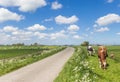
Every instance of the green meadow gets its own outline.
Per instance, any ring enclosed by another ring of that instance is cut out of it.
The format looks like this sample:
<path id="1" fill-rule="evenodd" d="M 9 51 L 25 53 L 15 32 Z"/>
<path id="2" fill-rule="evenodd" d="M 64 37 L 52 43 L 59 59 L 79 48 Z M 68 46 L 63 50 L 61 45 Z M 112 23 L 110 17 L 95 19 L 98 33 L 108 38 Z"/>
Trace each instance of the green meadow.
<path id="1" fill-rule="evenodd" d="M 39 54 L 43 52 L 44 51 L 56 48 L 58 48 L 58 46 L 0 46 L 0 59 L 4 59 L 16 57 L 21 56 L 25 56 L 37 53 L 39 53 Z"/>
<path id="2" fill-rule="evenodd" d="M 96 54 L 95 52 L 94 56 L 88 56 L 87 54 L 86 47 L 84 47 L 78 46 L 80 47 L 75 47 L 75 51 L 76 50 L 73 55 L 65 65 L 63 69 L 58 76 L 54 81 L 55 82 L 120 82 L 120 46 L 106 46 L 108 51 L 108 55 L 107 60 L 108 65 L 106 70 L 104 70 L 99 67 L 99 63 L 97 55 L 97 50 L 97 46 L 94 46 L 94 47 L 96 51 Z M 110 54 L 114 54 L 114 58 L 110 58 Z"/>

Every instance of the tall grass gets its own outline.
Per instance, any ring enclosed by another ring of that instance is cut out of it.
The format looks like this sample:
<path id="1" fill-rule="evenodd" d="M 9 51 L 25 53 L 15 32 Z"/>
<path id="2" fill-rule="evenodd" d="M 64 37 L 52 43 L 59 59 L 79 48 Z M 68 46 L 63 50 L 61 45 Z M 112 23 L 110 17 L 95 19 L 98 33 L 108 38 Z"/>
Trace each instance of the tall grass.
<path id="1" fill-rule="evenodd" d="M 94 82 L 94 79 L 98 78 L 97 77 L 97 75 L 90 69 L 93 69 L 89 66 L 89 62 L 87 61 L 88 57 L 87 54 L 86 54 L 84 49 L 79 47 L 75 48 L 75 53 L 74 54 L 66 64 L 65 66 L 59 75 L 54 81 L 55 82 Z"/>

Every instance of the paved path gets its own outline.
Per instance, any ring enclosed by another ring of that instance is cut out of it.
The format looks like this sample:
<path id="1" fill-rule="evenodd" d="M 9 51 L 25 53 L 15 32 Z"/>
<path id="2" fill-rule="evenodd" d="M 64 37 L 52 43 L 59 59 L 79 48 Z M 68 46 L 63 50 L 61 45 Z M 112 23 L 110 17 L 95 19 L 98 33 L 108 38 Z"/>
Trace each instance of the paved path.
<path id="1" fill-rule="evenodd" d="M 65 63 L 72 55 L 74 51 L 74 49 L 70 47 L 69 47 L 64 50 L 54 55 L 49 57 L 37 62 L 30 65 L 24 67 L 20 69 L 5 75 L 1 77 L 0 78 L 0 82 L 53 82 L 53 80 L 57 77 L 59 73 L 62 69 Z"/>

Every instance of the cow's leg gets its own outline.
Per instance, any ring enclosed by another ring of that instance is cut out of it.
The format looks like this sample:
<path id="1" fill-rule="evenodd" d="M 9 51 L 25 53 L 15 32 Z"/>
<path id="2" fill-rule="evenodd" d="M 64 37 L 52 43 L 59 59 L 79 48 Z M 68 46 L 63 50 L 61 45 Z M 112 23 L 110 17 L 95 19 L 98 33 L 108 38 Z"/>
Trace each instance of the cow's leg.
<path id="1" fill-rule="evenodd" d="M 89 51 L 91 57 L 92 54 L 92 51 Z"/>
<path id="2" fill-rule="evenodd" d="M 99 67 L 102 68 L 102 63 L 99 57 Z"/>
<path id="3" fill-rule="evenodd" d="M 104 69 L 104 65 L 102 61 L 101 64 L 101 68 Z"/>
<path id="4" fill-rule="evenodd" d="M 104 69 L 106 69 L 106 61 L 103 61 Z"/>
<path id="5" fill-rule="evenodd" d="M 100 58 L 99 60 L 100 64 L 100 68 L 104 69 L 104 65 L 102 60 Z"/>

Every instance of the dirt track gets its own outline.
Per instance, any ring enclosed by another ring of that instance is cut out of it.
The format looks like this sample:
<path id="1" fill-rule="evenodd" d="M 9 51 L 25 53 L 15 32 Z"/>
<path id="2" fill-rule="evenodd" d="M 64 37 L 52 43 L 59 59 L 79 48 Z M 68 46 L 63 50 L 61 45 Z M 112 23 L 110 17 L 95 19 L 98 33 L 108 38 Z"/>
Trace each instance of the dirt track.
<path id="1" fill-rule="evenodd" d="M 1 77 L 0 78 L 0 82 L 53 82 L 53 81 L 57 76 L 62 69 L 62 68 L 67 60 L 71 57 L 74 51 L 74 49 L 70 47 L 68 47 L 68 48 L 54 55 L 49 57 L 37 62 L 27 66 L 15 71 L 5 75 Z"/>

